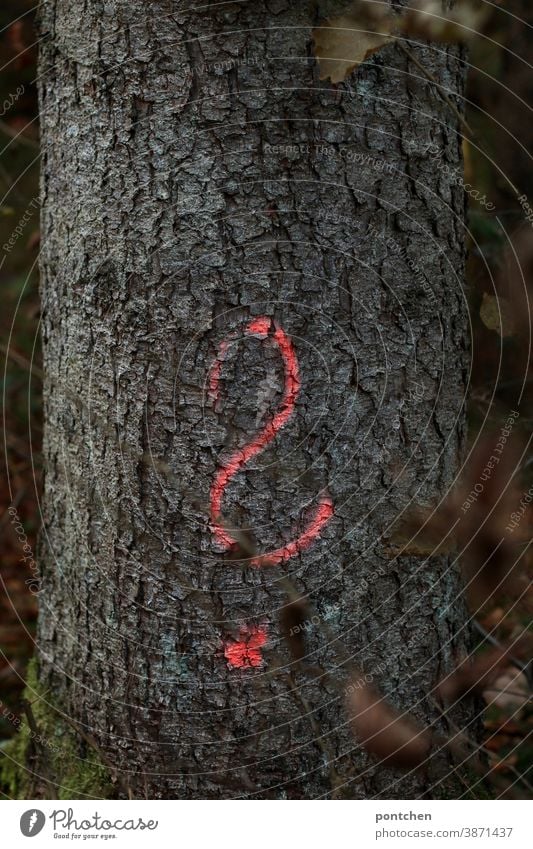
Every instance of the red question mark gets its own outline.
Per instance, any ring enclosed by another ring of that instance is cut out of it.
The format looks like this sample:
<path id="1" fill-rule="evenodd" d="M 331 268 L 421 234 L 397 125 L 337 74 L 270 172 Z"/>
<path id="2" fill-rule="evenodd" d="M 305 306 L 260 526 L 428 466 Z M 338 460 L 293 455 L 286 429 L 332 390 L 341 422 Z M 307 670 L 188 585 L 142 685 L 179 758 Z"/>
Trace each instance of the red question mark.
<path id="1" fill-rule="evenodd" d="M 238 543 L 220 521 L 222 503 L 225 491 L 231 481 L 249 461 L 275 439 L 277 435 L 293 414 L 297 397 L 301 387 L 298 362 L 292 342 L 283 329 L 267 316 L 253 319 L 246 327 L 245 333 L 274 343 L 282 357 L 285 374 L 283 399 L 277 411 L 253 440 L 240 449 L 234 451 L 218 470 L 210 488 L 210 514 L 211 528 L 216 541 L 226 551 Z M 335 511 L 330 495 L 326 492 L 321 496 L 315 511 L 300 535 L 282 547 L 268 553 L 251 558 L 251 565 L 276 565 L 291 558 L 307 548 L 319 537 L 322 530 Z M 211 369 L 209 381 L 209 392 L 216 401 L 219 394 L 219 385 L 222 368 L 229 346 L 228 340 L 220 344 L 216 360 Z"/>

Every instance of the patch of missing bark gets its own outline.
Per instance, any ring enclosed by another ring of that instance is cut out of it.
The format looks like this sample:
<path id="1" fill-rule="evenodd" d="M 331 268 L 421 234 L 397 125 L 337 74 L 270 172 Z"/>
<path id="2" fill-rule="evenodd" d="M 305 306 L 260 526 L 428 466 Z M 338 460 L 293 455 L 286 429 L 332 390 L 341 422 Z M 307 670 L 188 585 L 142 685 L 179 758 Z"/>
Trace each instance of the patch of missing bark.
<path id="1" fill-rule="evenodd" d="M 21 722 L 20 729 L 12 740 L 4 747 L 0 761 L 0 791 L 12 799 L 44 798 L 63 800 L 79 798 L 116 798 L 117 793 L 108 770 L 101 762 L 96 751 L 88 746 L 64 721 L 60 710 L 54 705 L 49 692 L 45 693 L 38 679 L 37 662 L 35 657 L 28 666 L 25 691 L 22 697 L 30 703 L 38 734 L 33 731 L 25 719 Z"/>

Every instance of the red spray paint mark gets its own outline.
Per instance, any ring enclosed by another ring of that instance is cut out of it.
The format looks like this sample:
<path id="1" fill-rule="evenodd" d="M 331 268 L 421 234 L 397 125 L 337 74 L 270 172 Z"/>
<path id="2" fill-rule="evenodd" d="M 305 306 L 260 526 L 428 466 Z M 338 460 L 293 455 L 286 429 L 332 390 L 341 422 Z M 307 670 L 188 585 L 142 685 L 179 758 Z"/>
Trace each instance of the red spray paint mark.
<path id="1" fill-rule="evenodd" d="M 226 550 L 236 545 L 236 541 L 220 522 L 222 503 L 225 491 L 231 481 L 249 461 L 273 441 L 294 412 L 296 400 L 301 387 L 297 357 L 291 340 L 283 330 L 268 317 L 260 317 L 252 321 L 247 325 L 245 333 L 259 337 L 264 340 L 272 340 L 281 354 L 285 373 L 283 397 L 279 409 L 250 443 L 232 453 L 217 472 L 210 491 L 210 512 L 211 526 L 216 542 Z M 304 530 L 296 539 L 284 546 L 266 554 L 255 557 L 250 560 L 252 565 L 276 565 L 291 558 L 310 546 L 320 533 L 335 511 L 330 497 L 327 493 L 323 494 L 317 507 Z M 209 379 L 210 393 L 216 403 L 219 396 L 220 375 L 229 344 L 227 340 L 220 344 L 217 357 L 212 367 Z"/>
<path id="2" fill-rule="evenodd" d="M 247 626 L 241 629 L 238 640 L 226 641 L 224 649 L 224 655 L 229 665 L 234 668 L 260 667 L 263 661 L 261 650 L 267 639 L 267 632 L 265 628 L 253 626 Z"/>
<path id="3" fill-rule="evenodd" d="M 330 497 L 326 494 L 321 498 L 318 506 L 312 516 L 306 529 L 293 541 L 282 547 L 264 555 L 253 558 L 251 562 L 254 565 L 276 565 L 291 558 L 309 547 L 320 535 L 323 528 L 334 514 L 334 508 Z"/>

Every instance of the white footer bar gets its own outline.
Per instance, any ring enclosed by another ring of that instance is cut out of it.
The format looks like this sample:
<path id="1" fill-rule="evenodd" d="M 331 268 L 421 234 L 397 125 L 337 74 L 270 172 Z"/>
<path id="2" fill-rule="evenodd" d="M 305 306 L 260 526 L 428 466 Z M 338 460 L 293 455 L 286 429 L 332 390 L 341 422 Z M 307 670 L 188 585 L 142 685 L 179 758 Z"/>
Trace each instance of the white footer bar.
<path id="1" fill-rule="evenodd" d="M 3 801 L 0 808 L 2 823 L 1 845 L 9 849 L 20 846 L 45 847 L 77 844 L 99 846 L 203 849 L 356 849 L 372 847 L 421 849 L 491 847 L 495 849 L 529 849 L 533 846 L 530 803 L 518 801 L 294 801 L 144 801 L 42 801 Z"/>

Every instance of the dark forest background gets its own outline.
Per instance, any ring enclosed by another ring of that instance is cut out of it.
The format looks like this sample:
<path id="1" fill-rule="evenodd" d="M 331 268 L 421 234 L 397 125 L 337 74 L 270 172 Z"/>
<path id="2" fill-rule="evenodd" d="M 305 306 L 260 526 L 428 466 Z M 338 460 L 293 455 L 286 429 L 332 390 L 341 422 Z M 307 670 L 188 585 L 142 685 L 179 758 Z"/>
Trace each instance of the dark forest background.
<path id="1" fill-rule="evenodd" d="M 2 356 L 4 450 L 1 455 L 0 506 L 1 537 L 0 564 L 0 747 L 13 736 L 23 715 L 21 702 L 27 665 L 33 651 L 37 603 L 31 591 L 32 570 L 21 561 L 21 543 L 10 521 L 9 507 L 16 507 L 32 553 L 36 552 L 42 474 L 40 448 L 42 432 L 38 276 L 39 232 L 39 143 L 38 108 L 35 82 L 37 54 L 33 4 L 27 0 L 2 0 L 0 16 L 0 246 L 7 244 L 18 226 L 21 231 L 8 251 L 0 251 L 1 271 L 0 352 Z M 468 225 L 479 247 L 470 244 L 468 279 L 473 335 L 473 370 L 469 406 L 470 439 L 498 432 L 515 403 L 518 377 L 530 355 L 512 293 L 520 266 L 532 291 L 533 230 L 511 184 L 533 204 L 533 172 L 528 151 L 533 151 L 533 123 L 530 112 L 533 101 L 533 76 L 524 59 L 531 55 L 530 0 L 510 0 L 502 9 L 495 7 L 480 36 L 469 45 L 471 68 L 467 92 L 466 118 L 473 131 L 475 143 L 465 141 L 465 182 L 475 188 L 469 201 Z M 484 746 L 495 783 L 475 777 L 465 787 L 465 798 L 489 796 L 507 786 L 524 795 L 531 793 L 533 750 L 529 673 L 523 660 L 511 657 L 501 668 L 497 679 L 481 691 Z M 480 656 L 505 644 L 529 625 L 533 605 L 527 590 L 533 568 L 527 540 L 523 533 L 515 544 L 524 550 L 513 588 L 490 596 L 476 615 L 475 626 Z M 530 438 L 533 413 L 531 403 L 517 425 L 516 438 Z M 533 483 L 532 457 L 524 465 L 517 492 L 525 493 Z M 510 258 L 501 224 L 517 244 L 518 260 Z M 529 504 L 521 526 L 531 536 L 531 508 Z"/>

